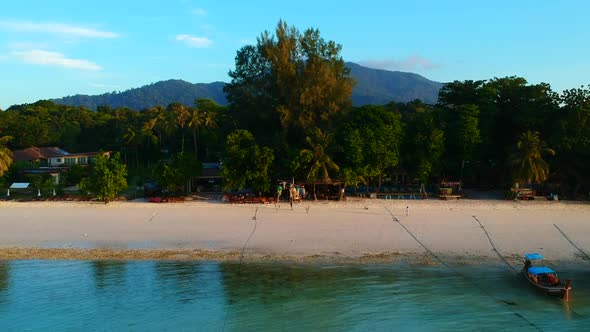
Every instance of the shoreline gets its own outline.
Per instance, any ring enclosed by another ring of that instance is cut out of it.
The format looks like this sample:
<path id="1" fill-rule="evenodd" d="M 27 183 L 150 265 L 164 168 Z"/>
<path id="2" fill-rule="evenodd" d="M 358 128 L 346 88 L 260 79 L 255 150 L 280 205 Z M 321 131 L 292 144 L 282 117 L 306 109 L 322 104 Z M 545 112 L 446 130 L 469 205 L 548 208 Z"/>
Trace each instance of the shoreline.
<path id="1" fill-rule="evenodd" d="M 160 261 L 185 261 L 206 262 L 210 261 L 236 263 L 286 263 L 309 264 L 343 264 L 350 265 L 381 264 L 392 264 L 427 265 L 432 266 L 443 265 L 438 259 L 427 253 L 397 253 L 393 252 L 367 253 L 359 256 L 325 255 L 316 254 L 303 256 L 279 256 L 264 254 L 248 253 L 242 257 L 240 252 L 236 251 L 225 252 L 221 251 L 208 251 L 189 249 L 133 249 L 132 250 L 107 248 L 85 249 L 75 248 L 0 248 L 0 261 L 17 260 L 86 260 L 133 261 L 149 260 Z M 436 255 L 446 263 L 455 265 L 504 264 L 501 260 L 487 257 L 464 255 Z M 504 258 L 514 266 L 521 266 L 521 261 L 519 257 L 511 256 Z M 568 261 L 565 263 L 573 263 L 578 261 Z"/>
<path id="2" fill-rule="evenodd" d="M 377 263 L 440 264 L 412 236 L 416 237 L 432 252 L 453 264 L 503 263 L 494 251 L 483 229 L 476 220 L 480 220 L 501 255 L 514 266 L 520 266 L 520 258 L 526 252 L 541 252 L 549 262 L 578 262 L 587 260 L 557 229 L 561 229 L 577 246 L 587 253 L 590 247 L 590 205 L 584 202 L 473 200 L 444 201 L 438 200 L 383 200 L 350 198 L 343 202 L 326 201 L 304 202 L 289 207 L 289 203 L 238 205 L 216 202 L 191 201 L 183 203 L 114 202 L 107 204 L 88 202 L 0 202 L 0 260 L 29 259 L 132 260 L 181 260 L 239 262 L 244 251 L 243 262 Z"/>

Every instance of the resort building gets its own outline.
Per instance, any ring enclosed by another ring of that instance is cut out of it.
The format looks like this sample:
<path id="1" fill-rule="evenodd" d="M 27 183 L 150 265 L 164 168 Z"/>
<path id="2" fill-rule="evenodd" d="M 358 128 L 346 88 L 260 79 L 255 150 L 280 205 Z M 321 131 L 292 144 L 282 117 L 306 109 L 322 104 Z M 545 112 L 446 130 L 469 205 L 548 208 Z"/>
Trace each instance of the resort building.
<path id="1" fill-rule="evenodd" d="M 14 161 L 15 165 L 21 168 L 24 174 L 49 174 L 53 176 L 56 184 L 59 183 L 61 171 L 67 171 L 71 166 L 76 165 L 88 166 L 95 157 L 101 153 L 101 152 L 70 153 L 58 147 L 32 147 L 27 149 L 13 151 Z M 110 155 L 110 152 L 102 152 L 105 155 Z"/>

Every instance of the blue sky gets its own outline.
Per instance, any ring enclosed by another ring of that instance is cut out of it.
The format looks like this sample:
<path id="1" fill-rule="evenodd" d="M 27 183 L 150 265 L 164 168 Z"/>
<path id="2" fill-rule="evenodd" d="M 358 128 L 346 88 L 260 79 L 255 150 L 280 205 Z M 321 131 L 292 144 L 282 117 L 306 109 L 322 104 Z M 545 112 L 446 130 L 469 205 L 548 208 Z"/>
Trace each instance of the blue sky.
<path id="1" fill-rule="evenodd" d="M 0 2 L 0 108 L 5 109 L 11 105 L 76 94 L 97 94 L 128 89 L 167 79 L 181 79 L 194 83 L 228 80 L 227 71 L 233 67 L 236 51 L 245 44 L 253 44 L 264 30 L 273 30 L 280 18 L 302 30 L 311 27 L 318 28 L 325 39 L 333 40 L 343 46 L 342 56 L 346 60 L 377 68 L 415 72 L 437 81 L 484 79 L 514 75 L 522 76 L 532 83 L 547 82 L 557 91 L 590 83 L 590 46 L 588 42 L 590 1 L 521 0 L 517 1 L 425 1 L 318 1 L 209 1 L 175 0 L 162 1 L 60 0 L 44 1 L 20 0 Z"/>

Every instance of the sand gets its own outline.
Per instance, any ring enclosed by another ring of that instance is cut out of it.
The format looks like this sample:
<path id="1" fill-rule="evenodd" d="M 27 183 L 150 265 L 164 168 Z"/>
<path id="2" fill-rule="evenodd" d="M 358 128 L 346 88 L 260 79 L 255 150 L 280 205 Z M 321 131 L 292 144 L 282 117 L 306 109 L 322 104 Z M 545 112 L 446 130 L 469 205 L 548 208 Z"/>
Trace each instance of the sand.
<path id="1" fill-rule="evenodd" d="M 559 227 L 575 245 L 589 254 L 590 249 L 590 204 L 582 202 L 471 200 L 444 201 L 438 200 L 391 200 L 349 199 L 345 202 L 303 202 L 290 207 L 288 203 L 277 205 L 233 205 L 217 202 L 154 203 L 140 202 L 115 202 L 107 204 L 84 202 L 0 202 L 0 259 L 169 259 L 214 260 L 366 262 L 402 261 L 428 263 L 437 260 L 409 234 L 406 229 L 438 257 L 460 263 L 500 261 L 478 220 L 485 228 L 499 253 L 514 265 L 525 252 L 540 252 L 551 261 L 579 261 L 587 258 L 566 239 L 555 226 Z"/>

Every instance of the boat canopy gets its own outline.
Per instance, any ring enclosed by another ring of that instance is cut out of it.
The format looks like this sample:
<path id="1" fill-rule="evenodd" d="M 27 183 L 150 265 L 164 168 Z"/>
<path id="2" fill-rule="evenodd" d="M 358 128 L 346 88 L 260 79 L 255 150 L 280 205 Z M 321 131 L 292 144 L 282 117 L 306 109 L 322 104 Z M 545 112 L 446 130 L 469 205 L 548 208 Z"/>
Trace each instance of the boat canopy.
<path id="1" fill-rule="evenodd" d="M 524 255 L 525 259 L 532 260 L 538 260 L 543 259 L 543 256 L 541 254 L 537 253 L 529 253 Z"/>
<path id="2" fill-rule="evenodd" d="M 528 272 L 534 275 L 547 274 L 555 274 L 556 272 L 551 269 L 547 267 L 530 267 L 529 269 L 528 267 Z"/>

